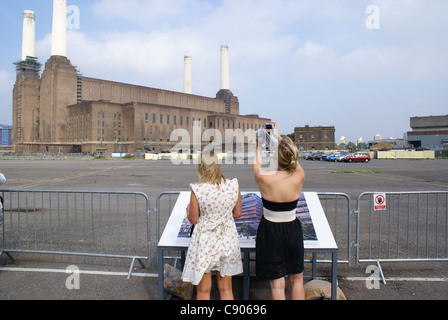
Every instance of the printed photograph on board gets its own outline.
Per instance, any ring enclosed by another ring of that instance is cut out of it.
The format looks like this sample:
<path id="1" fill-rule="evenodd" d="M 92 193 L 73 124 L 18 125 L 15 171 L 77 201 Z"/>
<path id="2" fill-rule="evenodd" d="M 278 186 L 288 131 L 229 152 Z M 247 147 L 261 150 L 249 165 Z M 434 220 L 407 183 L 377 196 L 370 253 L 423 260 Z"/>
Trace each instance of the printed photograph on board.
<path id="1" fill-rule="evenodd" d="M 242 193 L 242 214 L 240 218 L 234 220 L 239 234 L 240 241 L 255 241 L 258 227 L 263 213 L 263 206 L 261 196 L 257 193 Z M 296 216 L 300 221 L 302 226 L 304 241 L 318 241 L 317 236 L 304 194 L 302 193 L 297 205 Z M 185 215 L 179 233 L 178 238 L 191 238 L 192 225 Z"/>

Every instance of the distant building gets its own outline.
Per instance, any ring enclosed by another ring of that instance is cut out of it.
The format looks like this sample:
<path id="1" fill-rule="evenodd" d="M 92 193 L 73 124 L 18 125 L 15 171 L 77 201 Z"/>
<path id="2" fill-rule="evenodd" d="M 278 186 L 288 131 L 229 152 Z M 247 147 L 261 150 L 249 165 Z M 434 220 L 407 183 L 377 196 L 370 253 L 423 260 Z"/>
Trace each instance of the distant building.
<path id="1" fill-rule="evenodd" d="M 390 138 L 388 139 L 384 139 L 369 141 L 367 142 L 368 148 L 372 150 L 385 148 L 383 147 L 387 146 L 391 147 L 386 149 L 405 149 L 409 148 L 408 141 L 404 139 L 396 138 Z"/>
<path id="2" fill-rule="evenodd" d="M 435 150 L 438 149 L 448 149 L 448 115 L 443 116 L 437 116 L 415 117 L 410 118 L 410 125 L 413 131 L 407 132 L 407 136 L 409 144 L 416 148 L 422 148 Z"/>
<path id="3" fill-rule="evenodd" d="M 299 150 L 331 150 L 336 148 L 335 139 L 335 130 L 334 126 L 322 127 L 324 126 L 312 127 L 307 125 L 304 127 L 296 127 L 294 130 L 294 141 L 296 145 Z"/>
<path id="4" fill-rule="evenodd" d="M 12 143 L 12 138 L 11 134 L 12 130 L 12 126 L 2 125 L 0 125 L 1 139 L 1 146 L 10 146 Z"/>

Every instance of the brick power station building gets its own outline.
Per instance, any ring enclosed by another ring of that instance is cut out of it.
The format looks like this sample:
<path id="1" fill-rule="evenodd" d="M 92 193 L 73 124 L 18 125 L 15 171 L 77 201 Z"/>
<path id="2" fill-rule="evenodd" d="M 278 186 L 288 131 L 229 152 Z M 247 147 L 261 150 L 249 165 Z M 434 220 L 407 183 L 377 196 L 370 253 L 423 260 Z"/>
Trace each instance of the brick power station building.
<path id="1" fill-rule="evenodd" d="M 254 115 L 240 115 L 239 100 L 229 89 L 228 46 L 221 46 L 221 87 L 214 98 L 195 95 L 191 93 L 191 57 L 185 57 L 184 92 L 176 92 L 85 77 L 79 73 L 66 56 L 66 27 L 67 5 L 66 0 L 54 0 L 53 10 L 52 53 L 41 74 L 41 65 L 35 56 L 35 17 L 32 11 L 24 11 L 23 30 L 22 60 L 16 63 L 17 77 L 13 93 L 13 144 L 16 151 L 27 153 L 79 153 L 102 154 L 116 152 L 158 151 L 172 148 L 177 142 L 169 141 L 173 129 L 184 128 L 192 135 L 194 122 L 202 132 L 207 129 L 219 129 L 224 140 L 226 129 L 255 130 L 271 120 Z"/>

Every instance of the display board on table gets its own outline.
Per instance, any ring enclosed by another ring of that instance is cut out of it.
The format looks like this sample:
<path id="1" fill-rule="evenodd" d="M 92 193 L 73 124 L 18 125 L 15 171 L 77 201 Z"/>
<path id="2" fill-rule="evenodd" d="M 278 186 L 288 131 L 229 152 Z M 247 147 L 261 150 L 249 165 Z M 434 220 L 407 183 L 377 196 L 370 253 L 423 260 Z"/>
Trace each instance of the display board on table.
<path id="1" fill-rule="evenodd" d="M 301 222 L 303 231 L 305 248 L 335 248 L 337 247 L 320 202 L 317 193 L 313 192 L 304 192 L 299 199 L 296 212 L 296 216 Z M 240 218 L 234 220 L 238 231 L 241 248 L 254 248 L 256 239 L 257 229 L 263 213 L 263 207 L 261 197 L 258 192 L 242 192 L 242 214 Z M 184 247 L 190 245 L 192 225 L 188 220 L 186 216 L 186 208 L 190 200 L 191 192 L 181 192 L 175 205 L 159 244 L 162 245 Z"/>

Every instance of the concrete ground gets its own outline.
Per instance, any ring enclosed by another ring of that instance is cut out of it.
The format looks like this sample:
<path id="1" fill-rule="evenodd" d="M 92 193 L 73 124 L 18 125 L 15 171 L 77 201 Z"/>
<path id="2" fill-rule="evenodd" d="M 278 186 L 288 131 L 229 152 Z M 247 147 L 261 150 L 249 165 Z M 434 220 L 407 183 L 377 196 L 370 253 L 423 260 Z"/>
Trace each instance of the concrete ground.
<path id="1" fill-rule="evenodd" d="M 157 300 L 157 276 L 154 261 L 144 270 L 136 263 L 131 279 L 126 279 L 130 264 L 129 260 L 32 254 L 14 254 L 14 262 L 4 253 L 0 257 L 0 300 L 82 300 L 116 300 L 120 299 L 143 300 Z M 150 196 L 151 207 L 155 207 L 155 198 L 163 191 L 188 190 L 188 183 L 198 181 L 194 165 L 174 165 L 169 161 L 117 160 L 2 160 L 0 164 L 0 171 L 9 179 L 3 189 L 39 190 L 139 191 Z M 373 160 L 370 164 L 317 162 L 301 160 L 307 176 L 303 191 L 332 192 L 346 193 L 355 202 L 358 195 L 364 191 L 448 191 L 448 160 Z M 369 274 L 365 272 L 371 263 L 355 265 L 338 264 L 338 286 L 349 300 L 448 300 L 448 273 L 447 262 L 389 262 L 381 265 L 386 278 L 386 284 L 379 284 L 378 288 L 367 289 L 372 280 L 366 281 Z M 258 190 L 251 174 L 251 166 L 247 165 L 223 165 L 223 172 L 228 178 L 238 177 L 242 191 Z M 270 297 L 268 283 L 252 279 L 250 289 L 250 300 L 264 300 Z M 79 289 L 69 290 L 66 284 L 77 284 L 71 281 L 74 273 L 66 273 L 66 267 L 74 265 L 80 269 Z M 318 277 L 329 281 L 330 265 L 318 264 Z M 234 278 L 235 298 L 241 299 L 241 279 Z M 342 171 L 358 171 L 354 173 L 342 173 Z M 218 298 L 215 287 L 213 297 Z M 309 265 L 304 273 L 309 274 Z M 360 171 L 380 171 L 374 173 Z"/>

